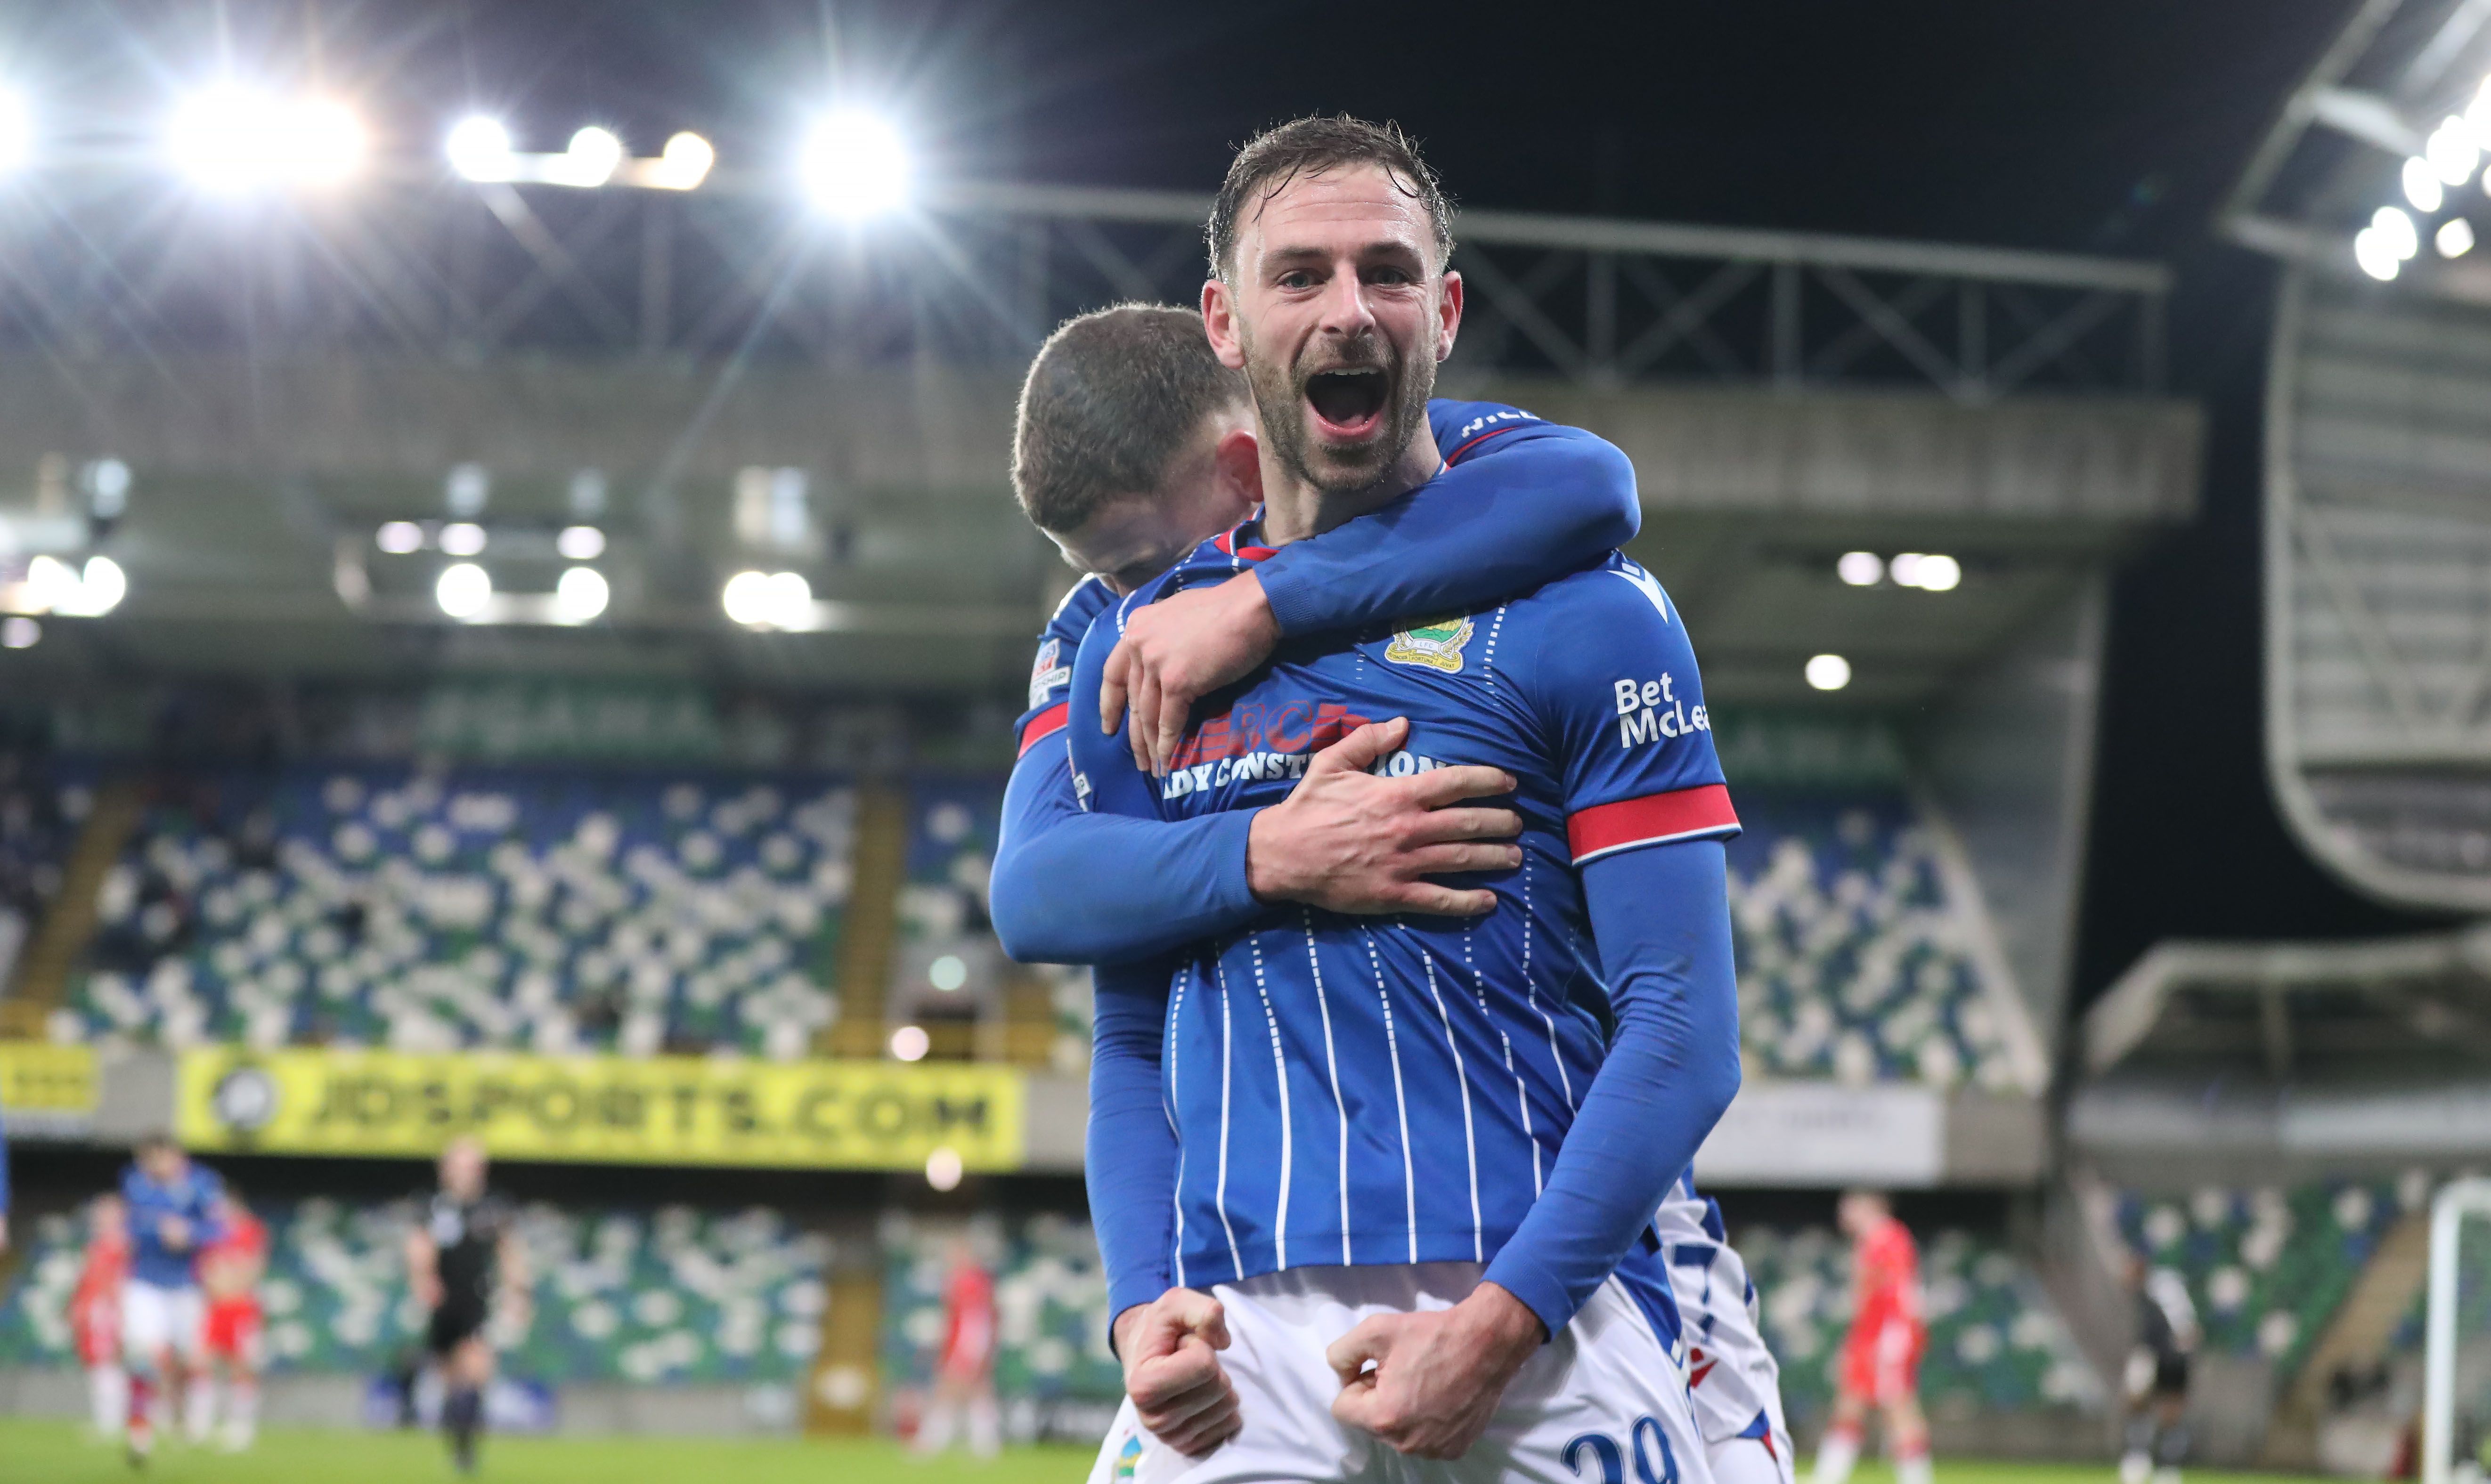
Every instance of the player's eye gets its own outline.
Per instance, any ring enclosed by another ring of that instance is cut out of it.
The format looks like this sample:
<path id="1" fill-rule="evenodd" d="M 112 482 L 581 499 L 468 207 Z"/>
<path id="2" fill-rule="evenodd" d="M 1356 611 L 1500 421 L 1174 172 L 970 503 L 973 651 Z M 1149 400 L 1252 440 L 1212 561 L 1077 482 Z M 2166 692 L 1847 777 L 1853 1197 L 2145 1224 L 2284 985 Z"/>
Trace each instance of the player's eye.
<path id="1" fill-rule="evenodd" d="M 1414 276 L 1404 269 L 1396 266 L 1382 266 L 1369 271 L 1368 279 L 1371 283 L 1386 285 L 1404 285 L 1415 281 Z"/>
<path id="2" fill-rule="evenodd" d="M 1312 275 L 1304 270 L 1292 270 L 1281 274 L 1276 281 L 1278 286 L 1285 289 L 1300 289 L 1313 286 L 1315 280 Z"/>

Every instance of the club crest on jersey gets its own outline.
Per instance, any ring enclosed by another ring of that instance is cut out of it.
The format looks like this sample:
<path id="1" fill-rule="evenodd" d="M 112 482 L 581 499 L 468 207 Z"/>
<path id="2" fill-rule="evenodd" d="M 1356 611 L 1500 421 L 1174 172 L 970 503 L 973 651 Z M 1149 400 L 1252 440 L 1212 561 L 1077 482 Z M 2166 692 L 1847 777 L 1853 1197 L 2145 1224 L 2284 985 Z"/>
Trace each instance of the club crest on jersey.
<path id="1" fill-rule="evenodd" d="M 1426 622 L 1394 633 L 1384 656 L 1390 662 L 1428 667 L 1449 674 L 1459 674 L 1464 666 L 1462 651 L 1476 630 L 1469 616 L 1454 616 Z"/>

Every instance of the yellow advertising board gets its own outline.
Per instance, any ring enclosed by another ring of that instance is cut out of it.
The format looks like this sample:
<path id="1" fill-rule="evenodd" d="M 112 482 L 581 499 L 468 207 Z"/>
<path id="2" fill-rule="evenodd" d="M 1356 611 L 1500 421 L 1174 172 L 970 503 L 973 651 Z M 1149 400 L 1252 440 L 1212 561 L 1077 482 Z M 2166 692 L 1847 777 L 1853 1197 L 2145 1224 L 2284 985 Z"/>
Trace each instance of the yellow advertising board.
<path id="1" fill-rule="evenodd" d="M 91 1127 L 100 1098 L 100 1077 L 96 1056 L 92 1048 L 29 1041 L 0 1041 L 0 1120 L 12 1136 L 23 1138 L 74 1138 L 84 1136 Z"/>
<path id="2" fill-rule="evenodd" d="M 179 1066 L 176 1126 L 193 1149 L 332 1155 L 430 1155 L 456 1134 L 474 1134 L 497 1156 L 535 1160 L 864 1169 L 918 1169 L 946 1148 L 970 1171 L 1011 1171 L 1024 1162 L 1024 1081 L 1015 1068 L 982 1064 L 820 1061 L 781 1063 L 694 1058 L 540 1057 L 496 1053 L 429 1055 L 305 1049 L 260 1053 L 231 1047 L 184 1052 Z"/>

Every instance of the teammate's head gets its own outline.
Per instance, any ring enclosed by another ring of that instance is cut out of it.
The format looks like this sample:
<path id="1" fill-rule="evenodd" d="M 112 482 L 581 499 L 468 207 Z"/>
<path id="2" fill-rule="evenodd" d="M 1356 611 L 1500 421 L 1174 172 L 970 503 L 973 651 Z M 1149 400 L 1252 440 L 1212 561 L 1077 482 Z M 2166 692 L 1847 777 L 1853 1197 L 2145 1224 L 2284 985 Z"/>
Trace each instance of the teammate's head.
<path id="1" fill-rule="evenodd" d="M 1398 128 L 1342 116 L 1295 119 L 1248 141 L 1237 155 L 1216 200 L 1208 228 L 1211 276 L 1203 288 L 1203 323 L 1222 363 L 1246 371 L 1259 416 L 1259 429 L 1280 468 L 1320 494 L 1338 496 L 1364 490 L 1383 480 L 1424 428 L 1437 364 L 1451 350 L 1462 308 L 1462 280 L 1446 267 L 1452 247 L 1449 204 L 1433 173 Z"/>
<path id="2" fill-rule="evenodd" d="M 1857 1237 L 1873 1230 L 1891 1214 L 1890 1200 L 1884 1193 L 1862 1188 L 1845 1191 L 1837 1203 L 1837 1225 L 1846 1236 Z"/>
<path id="3" fill-rule="evenodd" d="M 133 1158 L 138 1168 L 150 1178 L 161 1182 L 178 1178 L 188 1166 L 187 1155 L 169 1132 L 144 1135 L 136 1143 L 133 1149 Z"/>
<path id="4" fill-rule="evenodd" d="M 1029 369 L 1019 402 L 1012 469 L 1014 491 L 1029 518 L 1055 540 L 1070 563 L 1128 592 L 1172 565 L 1197 543 L 1249 514 L 1260 488 L 1244 381 L 1213 354 L 1196 312 L 1165 306 L 1125 305 L 1074 317 L 1047 338 Z"/>
<path id="5" fill-rule="evenodd" d="M 90 1204 L 87 1214 L 90 1237 L 97 1240 L 117 1240 L 126 1234 L 127 1207 L 118 1195 L 107 1193 L 99 1196 Z"/>
<path id="6" fill-rule="evenodd" d="M 438 1171 L 442 1189 L 454 1198 L 463 1201 L 474 1200 L 484 1192 L 487 1168 L 487 1157 L 481 1142 L 471 1136 L 462 1135 L 452 1140 L 444 1149 L 439 1158 Z"/>

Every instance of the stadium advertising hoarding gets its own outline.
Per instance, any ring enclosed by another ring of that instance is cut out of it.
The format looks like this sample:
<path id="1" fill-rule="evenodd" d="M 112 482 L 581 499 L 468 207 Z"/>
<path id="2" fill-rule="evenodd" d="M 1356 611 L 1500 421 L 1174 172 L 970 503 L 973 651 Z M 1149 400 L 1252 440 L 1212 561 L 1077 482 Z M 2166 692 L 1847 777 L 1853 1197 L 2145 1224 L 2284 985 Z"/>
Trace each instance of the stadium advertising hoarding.
<path id="1" fill-rule="evenodd" d="M 186 1052 L 180 1061 L 176 1122 L 193 1149 L 324 1155 L 430 1155 L 454 1134 L 473 1133 L 498 1157 L 566 1161 L 920 1170 L 938 1149 L 949 1149 L 968 1171 L 1011 1171 L 1025 1163 L 1025 1084 L 1015 1068 L 978 1064 L 821 1061 L 784 1063 L 697 1058 L 537 1057 L 499 1053 L 424 1055 L 372 1051 L 286 1050 L 264 1053 L 221 1048 Z"/>
<path id="2" fill-rule="evenodd" d="M 5 1118 L 7 1132 L 13 1138 L 82 1138 L 92 1127 L 100 1096 L 100 1071 L 92 1048 L 27 1041 L 0 1041 L 0 1118 Z"/>

